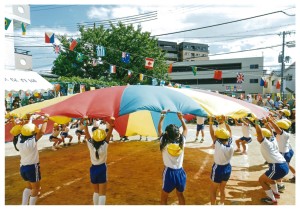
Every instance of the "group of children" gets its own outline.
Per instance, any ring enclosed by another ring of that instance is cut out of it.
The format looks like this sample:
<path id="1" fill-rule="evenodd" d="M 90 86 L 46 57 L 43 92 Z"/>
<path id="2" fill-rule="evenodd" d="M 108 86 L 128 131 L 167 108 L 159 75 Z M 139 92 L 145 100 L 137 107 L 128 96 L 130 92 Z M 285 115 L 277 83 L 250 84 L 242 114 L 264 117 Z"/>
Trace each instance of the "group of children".
<path id="1" fill-rule="evenodd" d="M 277 182 L 281 183 L 283 179 L 290 171 L 295 175 L 295 169 L 289 164 L 293 155 L 293 151 L 290 145 L 288 131 L 291 125 L 290 121 L 283 118 L 289 114 L 283 112 L 277 115 L 278 119 L 269 116 L 261 120 L 263 124 L 263 128 L 259 125 L 259 121 L 252 118 L 246 118 L 236 125 L 242 125 L 243 137 L 236 140 L 237 152 L 241 151 L 239 146 L 241 145 L 246 155 L 246 144 L 250 143 L 252 139 L 249 132 L 250 125 L 255 127 L 258 142 L 260 143 L 261 153 L 264 158 L 269 164 L 269 169 L 259 177 L 259 182 L 268 197 L 260 199 L 269 204 L 277 204 L 277 200 L 280 196 L 281 185 L 277 185 Z M 185 204 L 185 198 L 183 193 L 186 186 L 186 174 L 183 168 L 184 150 L 188 130 L 181 113 L 176 113 L 182 125 L 182 131 L 181 133 L 179 127 L 173 124 L 167 125 L 165 131 L 162 130 L 164 118 L 167 112 L 162 110 L 158 126 L 158 134 L 160 137 L 160 148 L 163 160 L 165 166 L 162 179 L 161 204 L 167 204 L 168 196 L 175 188 L 180 204 Z M 94 192 L 92 197 L 94 205 L 104 205 L 106 201 L 107 169 L 106 163 L 108 144 L 111 139 L 114 126 L 114 119 L 112 116 L 107 123 L 108 127 L 105 131 L 99 127 L 100 123 L 100 119 L 94 119 L 93 123 L 87 118 L 80 119 L 75 123 L 78 124 L 76 132 L 80 143 L 80 136 L 84 134 L 87 145 L 90 152 L 91 165 L 90 170 L 90 180 L 93 185 Z M 39 188 L 39 182 L 41 178 L 39 167 L 39 158 L 36 143 L 45 132 L 48 119 L 46 115 L 43 123 L 39 128 L 33 124 L 31 120 L 27 121 L 20 127 L 18 136 L 14 140 L 15 148 L 20 151 L 21 161 L 20 173 L 23 178 L 28 184 L 23 193 L 22 205 L 35 204 Z M 232 135 L 230 127 L 227 123 L 223 115 L 219 120 L 216 129 L 213 125 L 213 117 L 209 117 L 209 129 L 211 138 L 213 142 L 214 154 L 214 163 L 211 170 L 210 200 L 212 205 L 216 204 L 218 188 L 220 192 L 220 204 L 224 204 L 225 200 L 225 190 L 232 171 L 230 162 L 234 152 L 234 147 L 232 143 Z M 73 124 L 60 126 L 55 123 L 50 140 L 54 141 L 53 147 L 55 147 L 65 140 L 69 135 L 68 132 Z M 88 128 L 89 124 L 93 125 L 91 135 Z M 64 137 L 62 139 L 58 138 L 59 134 Z M 73 140 L 69 136 L 69 144 Z"/>

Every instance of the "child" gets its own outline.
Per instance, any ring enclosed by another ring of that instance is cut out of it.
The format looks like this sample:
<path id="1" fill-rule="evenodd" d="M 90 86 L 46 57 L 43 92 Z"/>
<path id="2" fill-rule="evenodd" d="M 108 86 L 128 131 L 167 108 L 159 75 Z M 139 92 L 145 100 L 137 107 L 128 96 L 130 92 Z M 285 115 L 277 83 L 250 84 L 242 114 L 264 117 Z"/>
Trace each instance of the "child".
<path id="1" fill-rule="evenodd" d="M 205 119 L 204 117 L 197 117 L 199 116 L 196 117 L 197 121 L 197 128 L 195 141 L 199 140 L 198 139 L 199 133 L 201 130 L 202 139 L 201 137 L 200 143 L 203 143 L 204 141 L 204 125 L 205 127 L 204 123 Z"/>
<path id="2" fill-rule="evenodd" d="M 267 128 L 261 128 L 256 121 L 256 130 L 257 140 L 260 144 L 261 153 L 264 158 L 269 164 L 269 169 L 263 174 L 259 177 L 259 181 L 261 185 L 267 196 L 267 197 L 261 199 L 261 201 L 271 205 L 277 205 L 277 201 L 276 198 L 280 198 L 280 196 L 276 182 L 276 180 L 280 179 L 287 175 L 289 171 L 288 165 L 285 160 L 283 156 L 279 153 L 277 141 L 275 139 L 270 128 L 270 126 L 266 121 L 265 126 Z"/>
<path id="3" fill-rule="evenodd" d="M 236 148 L 235 152 L 241 152 L 240 146 L 241 144 L 243 149 L 242 154 L 247 155 L 247 144 L 249 144 L 252 140 L 250 132 L 251 126 L 250 128 L 250 123 L 247 122 L 241 118 L 242 119 L 240 119 L 242 123 L 239 123 L 235 118 L 235 122 L 236 126 L 242 126 L 242 130 L 243 136 L 235 141 L 235 142 L 237 146 L 237 150 Z M 249 120 L 250 119 L 246 118 L 247 119 Z"/>
<path id="4" fill-rule="evenodd" d="M 37 200 L 40 187 L 40 183 L 41 177 L 39 161 L 39 153 L 37 147 L 37 142 L 44 134 L 47 126 L 48 116 L 46 116 L 40 130 L 32 123 L 32 119 L 30 119 L 29 123 L 24 125 L 21 129 L 21 133 L 16 144 L 16 149 L 19 150 L 21 158 L 20 165 L 20 173 L 23 179 L 27 182 L 27 186 L 24 190 L 22 196 L 22 205 L 35 205 Z"/>
<path id="5" fill-rule="evenodd" d="M 70 127 L 69 123 L 65 123 L 67 124 L 63 124 L 62 127 L 60 135 L 62 139 L 64 147 L 65 146 L 70 146 L 71 144 L 72 138 L 73 140 L 73 136 L 68 133 L 70 129 Z M 69 138 L 69 142 L 67 145 L 65 142 L 65 138 Z"/>
<path id="6" fill-rule="evenodd" d="M 288 165 L 290 170 L 293 174 L 294 176 L 290 180 L 290 182 L 295 183 L 295 170 L 290 164 L 290 162 L 294 154 L 294 152 L 290 144 L 290 142 L 289 137 L 290 139 L 289 129 L 291 125 L 290 121 L 286 119 L 279 120 L 275 122 L 271 117 L 267 117 L 267 121 L 271 123 L 271 125 L 274 129 L 276 134 L 276 138 L 278 143 L 279 152 L 282 154 L 286 161 Z M 285 188 L 281 178 L 280 182 L 282 183 L 278 184 L 278 188 L 280 191 L 284 189 L 286 189 Z"/>
<path id="7" fill-rule="evenodd" d="M 78 144 L 86 142 L 86 138 L 84 130 L 85 130 L 85 126 L 83 124 L 83 119 L 78 120 L 80 121 L 77 120 L 78 127 L 76 131 L 75 132 L 76 136 L 77 134 L 78 140 Z M 80 138 L 83 134 L 85 137 L 83 141 L 81 143 Z"/>
<path id="8" fill-rule="evenodd" d="M 210 188 L 210 195 L 211 205 L 216 205 L 216 201 L 217 191 L 219 187 L 220 193 L 220 205 L 224 205 L 225 197 L 225 188 L 228 180 L 229 180 L 231 173 L 231 166 L 230 161 L 233 155 L 234 151 L 232 144 L 232 137 L 231 130 L 228 124 L 224 123 L 226 128 L 222 128 L 218 127 L 214 132 L 212 117 L 210 117 L 209 122 L 210 134 L 214 144 L 215 145 L 214 162 L 211 173 L 211 180 L 212 180 Z"/>
<path id="9" fill-rule="evenodd" d="M 62 148 L 58 145 L 63 141 L 60 137 L 59 139 L 58 137 L 61 131 L 61 127 L 56 123 L 54 123 L 53 127 L 53 131 L 49 138 L 50 142 L 54 142 L 52 146 L 52 150 L 55 151 L 59 148 Z"/>
<path id="10" fill-rule="evenodd" d="M 176 187 L 176 191 L 179 201 L 179 205 L 185 205 L 185 199 L 183 193 L 185 189 L 186 183 L 186 173 L 182 167 L 184 156 L 184 149 L 187 133 L 187 127 L 184 121 L 181 113 L 177 113 L 178 117 L 182 124 L 183 130 L 182 135 L 179 131 L 179 128 L 175 125 L 171 124 L 167 126 L 164 133 L 162 133 L 162 126 L 166 111 L 162 111 L 160 119 L 158 126 L 158 134 L 160 137 L 160 150 L 161 150 L 165 167 L 163 174 L 163 183 L 161 195 L 161 203 L 159 204 L 165 205 L 167 204 L 168 196 Z"/>
<path id="11" fill-rule="evenodd" d="M 115 120 L 112 116 L 111 119 L 110 128 L 107 133 L 102 129 L 97 129 L 93 132 L 91 138 L 87 125 L 87 121 L 84 121 L 84 127 L 87 139 L 88 139 L 87 144 L 88 148 L 90 152 L 90 156 L 92 165 L 90 168 L 90 179 L 94 189 L 93 197 L 93 201 L 94 205 L 105 205 L 106 199 L 107 178 L 106 176 L 107 172 L 107 168 L 106 164 L 108 144 L 111 136 L 114 125 L 114 120 Z"/>

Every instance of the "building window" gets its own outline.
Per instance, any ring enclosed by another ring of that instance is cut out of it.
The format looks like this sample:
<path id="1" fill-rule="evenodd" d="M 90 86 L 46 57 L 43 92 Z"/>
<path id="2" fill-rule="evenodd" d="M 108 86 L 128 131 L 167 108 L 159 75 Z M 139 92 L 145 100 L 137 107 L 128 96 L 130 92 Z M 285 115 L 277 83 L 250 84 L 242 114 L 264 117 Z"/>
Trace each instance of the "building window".
<path id="1" fill-rule="evenodd" d="M 272 86 L 275 86 L 275 80 L 272 80 Z"/>
<path id="2" fill-rule="evenodd" d="M 250 79 L 250 83 L 258 83 L 258 79 Z"/>
<path id="3" fill-rule="evenodd" d="M 293 77 L 292 75 L 287 75 L 286 80 L 287 81 L 292 81 Z"/>
<path id="4" fill-rule="evenodd" d="M 250 69 L 258 69 L 259 67 L 259 65 L 257 64 L 251 64 L 250 67 Z"/>

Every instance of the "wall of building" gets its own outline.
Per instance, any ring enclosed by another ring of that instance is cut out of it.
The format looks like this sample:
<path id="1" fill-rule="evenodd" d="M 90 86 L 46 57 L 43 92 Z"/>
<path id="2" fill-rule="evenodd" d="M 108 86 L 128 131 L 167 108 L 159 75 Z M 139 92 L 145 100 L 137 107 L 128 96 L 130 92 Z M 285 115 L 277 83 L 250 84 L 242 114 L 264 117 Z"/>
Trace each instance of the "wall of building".
<path id="1" fill-rule="evenodd" d="M 175 82 L 179 80 L 196 80 L 196 84 L 183 84 L 188 85 L 193 88 L 209 89 L 209 90 L 222 92 L 227 93 L 235 92 L 236 93 L 255 94 L 263 92 L 263 87 L 259 86 L 260 79 L 263 75 L 263 57 L 254 57 L 250 58 L 225 59 L 202 61 L 180 62 L 173 64 L 173 68 L 186 66 L 188 71 L 180 72 L 173 72 L 170 74 L 171 80 Z M 213 67 L 214 65 L 218 65 L 221 64 L 235 64 L 232 66 L 238 66 L 235 68 L 222 70 L 223 76 L 222 75 L 223 80 L 222 81 L 212 80 L 214 75 L 214 70 L 219 70 Z M 244 73 L 244 81 L 241 85 L 236 83 L 236 77 L 239 72 Z M 216 82 L 212 84 L 201 84 L 200 80 L 204 80 L 202 79 L 207 79 Z M 192 66 L 199 66 L 197 72 L 195 77 L 191 69 L 188 69 Z M 200 67 L 206 65 L 211 65 L 210 69 L 201 69 Z M 229 78 L 233 78 L 230 83 L 226 84 L 221 82 L 227 80 L 227 82 Z M 252 68 L 255 64 L 257 68 Z M 197 80 L 199 78 L 199 83 Z"/>

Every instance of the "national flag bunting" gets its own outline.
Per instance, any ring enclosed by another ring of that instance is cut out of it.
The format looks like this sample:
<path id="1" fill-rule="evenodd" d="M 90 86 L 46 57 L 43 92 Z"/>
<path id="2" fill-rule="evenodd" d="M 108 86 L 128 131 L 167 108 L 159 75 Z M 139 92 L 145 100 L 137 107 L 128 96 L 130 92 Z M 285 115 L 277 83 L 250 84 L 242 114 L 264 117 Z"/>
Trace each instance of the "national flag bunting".
<path id="1" fill-rule="evenodd" d="M 110 65 L 110 73 L 116 73 L 116 65 Z"/>
<path id="2" fill-rule="evenodd" d="M 152 69 L 154 65 L 154 59 L 152 58 L 146 58 L 145 61 L 145 68 L 148 69 Z"/>
<path id="3" fill-rule="evenodd" d="M 264 81 L 264 88 L 267 88 L 268 86 L 268 82 L 266 81 Z"/>
<path id="4" fill-rule="evenodd" d="M 53 32 L 45 32 L 45 43 L 54 43 L 54 39 L 55 35 Z"/>
<path id="5" fill-rule="evenodd" d="M 197 67 L 195 66 L 191 66 L 193 74 L 194 74 L 195 77 L 197 72 Z"/>
<path id="6" fill-rule="evenodd" d="M 262 77 L 260 81 L 260 86 L 264 86 L 265 84 L 265 82 Z"/>
<path id="7" fill-rule="evenodd" d="M 106 52 L 106 51 L 105 47 L 98 45 L 97 44 L 96 51 L 98 57 L 102 57 L 105 56 Z"/>
<path id="8" fill-rule="evenodd" d="M 130 70 L 128 70 L 128 77 L 130 78 L 132 75 L 132 71 Z"/>
<path id="9" fill-rule="evenodd" d="M 277 80 L 276 87 L 276 89 L 280 89 L 281 85 L 279 80 Z"/>
<path id="10" fill-rule="evenodd" d="M 77 44 L 77 41 L 74 39 L 73 39 L 70 45 L 70 50 L 73 51 Z"/>
<path id="11" fill-rule="evenodd" d="M 61 49 L 60 45 L 57 45 L 53 44 L 53 47 L 56 54 L 59 54 Z"/>
<path id="12" fill-rule="evenodd" d="M 130 54 L 126 52 L 122 52 L 122 56 L 121 61 L 128 64 L 130 61 Z"/>
<path id="13" fill-rule="evenodd" d="M 244 81 L 244 75 L 243 74 L 239 72 L 238 74 L 237 72 L 237 83 L 243 83 Z"/>
<path id="14" fill-rule="evenodd" d="M 214 73 L 214 79 L 218 80 L 222 80 L 222 71 L 220 70 L 215 70 Z"/>
<path id="15" fill-rule="evenodd" d="M 168 71 L 168 73 L 172 73 L 172 62 L 169 66 Z"/>
<path id="16" fill-rule="evenodd" d="M 139 74 L 139 80 L 142 81 L 143 81 L 144 75 L 143 74 Z"/>
<path id="17" fill-rule="evenodd" d="M 5 30 L 7 30 L 11 22 L 11 20 L 7 18 L 5 18 Z"/>
<path id="18" fill-rule="evenodd" d="M 26 35 L 26 24 L 24 23 L 21 24 L 22 31 L 22 35 Z"/>

